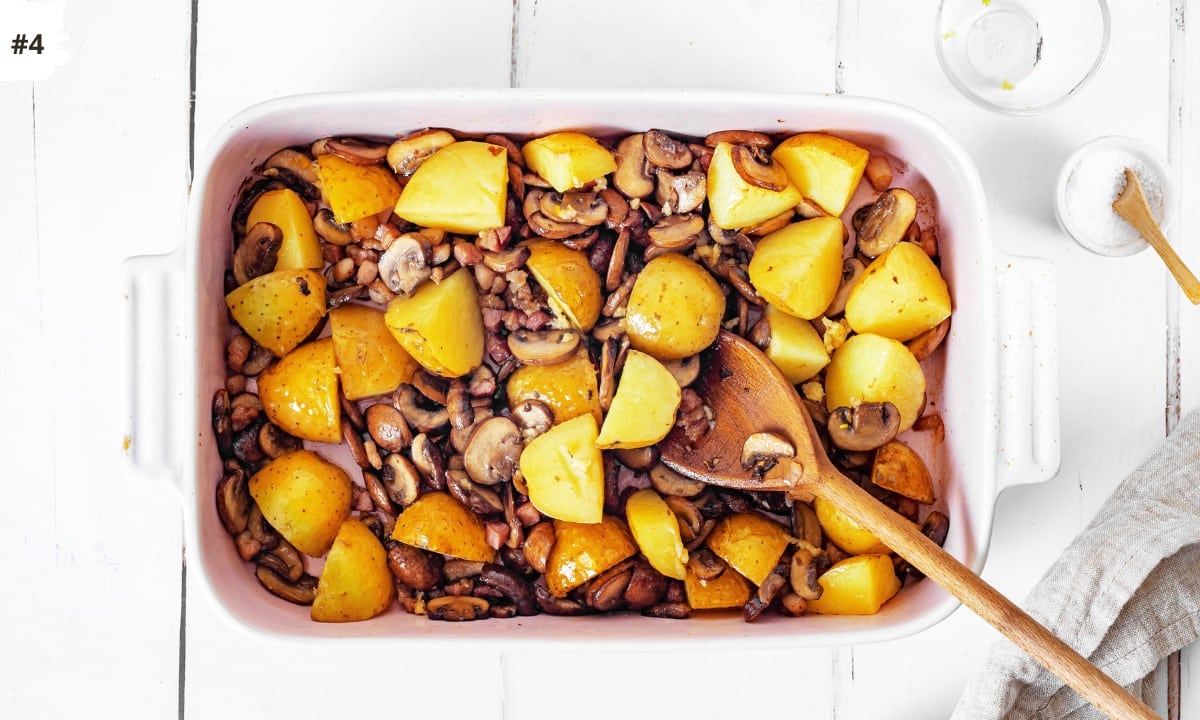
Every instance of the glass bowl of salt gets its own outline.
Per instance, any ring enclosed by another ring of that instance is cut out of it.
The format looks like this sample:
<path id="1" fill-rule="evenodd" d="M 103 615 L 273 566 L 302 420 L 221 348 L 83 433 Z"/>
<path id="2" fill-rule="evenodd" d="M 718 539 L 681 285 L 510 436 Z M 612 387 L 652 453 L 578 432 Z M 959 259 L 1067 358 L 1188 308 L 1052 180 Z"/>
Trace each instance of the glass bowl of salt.
<path id="1" fill-rule="evenodd" d="M 1114 257 L 1132 255 L 1145 249 L 1148 244 L 1133 227 L 1113 210 L 1112 203 L 1125 186 L 1124 168 L 1128 167 L 1138 176 L 1153 217 L 1165 233 L 1174 218 L 1174 190 L 1171 175 L 1163 158 L 1153 147 L 1138 139 L 1121 136 L 1105 136 L 1090 141 L 1072 153 L 1064 163 L 1056 184 L 1055 214 L 1059 225 L 1081 247 L 1100 255 Z"/>

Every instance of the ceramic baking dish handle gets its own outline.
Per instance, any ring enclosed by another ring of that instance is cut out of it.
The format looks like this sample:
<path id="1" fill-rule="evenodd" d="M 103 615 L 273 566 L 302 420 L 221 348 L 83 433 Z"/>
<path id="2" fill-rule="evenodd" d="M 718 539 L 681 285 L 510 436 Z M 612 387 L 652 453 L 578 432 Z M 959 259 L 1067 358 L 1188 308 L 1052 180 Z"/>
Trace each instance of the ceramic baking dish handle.
<path id="1" fill-rule="evenodd" d="M 999 417 L 997 468 L 997 493 L 1014 485 L 1045 481 L 1057 474 L 1060 461 L 1060 428 L 1059 424 L 1056 301 L 1053 266 L 1044 259 L 1014 256 L 1000 253 L 996 265 L 998 296 L 997 353 L 999 368 L 998 403 Z"/>
<path id="2" fill-rule="evenodd" d="M 122 265 L 126 308 L 126 332 L 124 340 L 127 356 L 126 366 L 128 392 L 124 434 L 128 469 L 132 476 L 179 484 L 183 420 L 192 400 L 183 391 L 182 367 L 185 359 L 183 342 L 186 332 L 183 326 L 184 309 L 181 289 L 184 285 L 183 264 L 180 251 L 164 255 L 150 255 L 127 258 Z"/>

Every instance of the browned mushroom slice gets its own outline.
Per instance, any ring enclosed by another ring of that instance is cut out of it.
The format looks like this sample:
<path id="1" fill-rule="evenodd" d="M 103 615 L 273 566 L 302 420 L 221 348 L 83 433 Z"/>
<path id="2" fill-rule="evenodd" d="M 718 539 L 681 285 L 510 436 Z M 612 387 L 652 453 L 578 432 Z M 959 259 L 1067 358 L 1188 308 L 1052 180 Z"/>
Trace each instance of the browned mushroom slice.
<path id="1" fill-rule="evenodd" d="M 556 539 L 553 523 L 549 521 L 542 521 L 530 528 L 526 535 L 523 547 L 523 554 L 530 567 L 539 573 L 545 574 L 549 556 Z"/>
<path id="2" fill-rule="evenodd" d="M 909 341 L 906 345 L 919 362 L 928 358 L 940 345 L 948 333 L 951 317 L 947 318 L 934 327 Z"/>
<path id="3" fill-rule="evenodd" d="M 624 598 L 624 604 L 630 610 L 638 611 L 659 603 L 667 592 L 668 584 L 667 578 L 657 571 L 643 557 L 635 560 L 629 584 L 625 591 Z"/>
<path id="4" fill-rule="evenodd" d="M 375 165 L 385 160 L 388 152 L 388 144 L 372 142 L 356 138 L 347 137 L 345 138 L 327 138 L 325 144 L 325 148 L 328 152 L 356 165 Z"/>
<path id="5" fill-rule="evenodd" d="M 383 459 L 383 466 L 380 472 L 379 479 L 390 500 L 402 508 L 412 504 L 419 497 L 420 487 L 420 476 L 412 462 L 399 453 L 390 453 Z"/>
<path id="6" fill-rule="evenodd" d="M 643 134 L 639 133 L 627 136 L 618 143 L 614 156 L 617 168 L 613 176 L 613 185 L 628 198 L 644 198 L 651 194 L 655 187 L 653 178 L 648 170 Z"/>
<path id="7" fill-rule="evenodd" d="M 689 555 L 687 567 L 698 579 L 707 581 L 716 579 L 726 571 L 727 567 L 725 563 L 706 546 Z"/>
<path id="8" fill-rule="evenodd" d="M 853 222 L 857 235 L 857 248 L 867 257 L 874 258 L 888 250 L 904 238 L 916 216 L 916 200 L 909 191 L 899 188 L 890 188 L 879 196 L 875 202 L 856 211 L 853 217 Z"/>
<path id="9" fill-rule="evenodd" d="M 771 340 L 772 333 L 770 323 L 765 315 L 755 322 L 751 327 L 746 336 L 747 339 L 760 349 L 765 350 L 769 347 Z"/>
<path id="10" fill-rule="evenodd" d="M 786 577 L 788 570 L 788 566 L 781 562 L 763 581 L 743 607 L 743 617 L 746 622 L 755 622 L 784 590 L 788 583 Z"/>
<path id="11" fill-rule="evenodd" d="M 268 552 L 264 553 L 257 558 L 257 564 L 266 566 L 290 582 L 294 583 L 300 580 L 304 573 L 305 568 L 302 556 L 294 547 L 285 541 L 281 541 L 276 547 Z"/>
<path id="12" fill-rule="evenodd" d="M 290 435 L 273 423 L 265 422 L 259 430 L 258 437 L 259 444 L 266 456 L 273 459 L 302 448 L 302 439 Z"/>
<path id="13" fill-rule="evenodd" d="M 705 483 L 685 476 L 660 463 L 649 470 L 649 476 L 651 484 L 656 491 L 665 496 L 674 496 L 688 498 L 697 496 L 707 487 Z"/>
<path id="14" fill-rule="evenodd" d="M 744 443 L 741 455 L 741 462 L 744 469 L 750 470 L 756 475 L 763 475 L 772 468 L 781 457 L 793 457 L 795 453 L 793 446 L 780 436 L 767 432 L 758 432 L 749 436 Z"/>
<path id="15" fill-rule="evenodd" d="M 530 257 L 531 252 L 527 245 L 520 246 L 497 252 L 486 251 L 482 252 L 482 261 L 485 266 L 497 273 L 506 273 L 523 267 Z"/>
<path id="16" fill-rule="evenodd" d="M 681 388 L 687 387 L 697 380 L 700 369 L 699 355 L 693 355 L 677 360 L 667 360 L 662 362 L 663 366 L 671 373 Z"/>
<path id="17" fill-rule="evenodd" d="M 471 480 L 484 485 L 496 485 L 511 481 L 519 460 L 524 444 L 520 430 L 514 422 L 508 418 L 498 416 L 487 419 L 476 425 L 464 452 L 464 466 Z"/>
<path id="18" fill-rule="evenodd" d="M 704 146 L 715 148 L 719 143 L 724 142 L 734 145 L 742 145 L 759 148 L 769 148 L 773 143 L 772 139 L 764 133 L 742 130 L 726 130 L 712 133 L 706 136 L 704 140 Z"/>
<path id="19" fill-rule="evenodd" d="M 426 614 L 429 619 L 456 622 L 477 620 L 488 617 L 489 603 L 485 599 L 468 595 L 459 596 L 453 595 L 447 595 L 431 599 L 426 604 Z"/>
<path id="20" fill-rule="evenodd" d="M 824 590 L 817 580 L 831 565 L 829 556 L 816 547 L 810 545 L 797 547 L 792 556 L 789 572 L 789 583 L 793 592 L 800 597 L 806 600 L 814 600 L 819 598 Z"/>
<path id="21" fill-rule="evenodd" d="M 666 249 L 683 249 L 694 243 L 698 235 L 703 231 L 705 223 L 703 216 L 693 214 L 666 216 L 647 231 L 650 241 L 656 246 Z"/>
<path id="22" fill-rule="evenodd" d="M 528 582 L 518 574 L 512 570 L 497 564 L 488 563 L 484 565 L 479 575 L 480 582 L 490 587 L 512 602 L 516 609 L 518 615 L 526 616 L 537 614 L 537 605 L 534 593 Z"/>
<path id="23" fill-rule="evenodd" d="M 866 402 L 853 407 L 839 407 L 830 412 L 827 426 L 830 439 L 834 445 L 845 450 L 863 452 L 876 449 L 893 439 L 899 430 L 900 420 L 898 409 L 891 402 Z"/>
<path id="24" fill-rule="evenodd" d="M 739 176 L 747 183 L 753 186 L 776 192 L 784 191 L 788 185 L 788 177 L 785 169 L 777 163 L 761 148 L 755 148 L 744 145 L 734 145 L 731 151 L 732 163 Z"/>
<path id="25" fill-rule="evenodd" d="M 397 175 L 407 176 L 413 174 L 419 166 L 439 149 L 454 142 L 455 138 L 448 131 L 437 129 L 425 129 L 407 135 L 392 143 L 386 153 L 387 163 Z"/>
<path id="26" fill-rule="evenodd" d="M 290 171 L 308 183 L 315 185 L 318 181 L 313 159 L 307 154 L 291 148 L 285 148 L 270 156 L 264 164 L 265 169 L 282 169 Z"/>
<path id="27" fill-rule="evenodd" d="M 789 208 L 778 215 L 752 226 L 743 229 L 741 234 L 735 237 L 735 242 L 747 236 L 757 237 L 761 237 L 781 229 L 791 222 L 794 215 L 794 210 Z M 738 247 L 743 247 L 740 243 Z"/>
<path id="28" fill-rule="evenodd" d="M 317 579 L 310 575 L 304 575 L 296 582 L 292 583 L 269 567 L 262 565 L 258 565 L 255 572 L 257 578 L 261 585 L 274 595 L 290 602 L 300 605 L 311 605 L 316 597 Z"/>
<path id="29" fill-rule="evenodd" d="M 693 158 L 692 154 L 686 143 L 674 139 L 660 131 L 651 129 L 644 134 L 642 140 L 646 158 L 652 165 L 673 170 L 683 169 L 691 165 Z"/>
<path id="30" fill-rule="evenodd" d="M 842 315 L 851 292 L 861 277 L 866 268 L 865 264 L 857 258 L 852 257 L 844 259 L 842 267 L 842 277 L 840 286 L 825 314 L 828 317 L 836 317 Z"/>
<path id="31" fill-rule="evenodd" d="M 608 218 L 609 208 L 603 199 L 595 192 L 570 191 L 565 193 L 549 192 L 542 194 L 539 200 L 539 210 L 550 219 L 566 223 L 576 223 L 591 227 L 602 224 Z"/>
<path id="32" fill-rule="evenodd" d="M 248 490 L 246 472 L 240 469 L 227 471 L 218 483 L 216 490 L 216 506 L 221 523 L 231 535 L 236 536 L 246 529 L 253 501 Z"/>
<path id="33" fill-rule="evenodd" d="M 614 451 L 615 456 L 623 465 L 636 472 L 646 472 L 658 464 L 660 456 L 657 446 L 652 445 L 644 447 L 629 449 L 619 449 Z"/>
<path id="34" fill-rule="evenodd" d="M 634 560 L 629 559 L 605 571 L 591 580 L 583 589 L 584 603 L 598 612 L 609 612 L 619 609 L 623 603 L 625 594 L 632 577 Z"/>
<path id="35" fill-rule="evenodd" d="M 794 536 L 814 547 L 823 547 L 823 532 L 815 511 L 810 504 L 803 502 L 793 502 L 791 517 L 792 531 Z"/>
<path id="36" fill-rule="evenodd" d="M 561 329 L 535 331 L 519 328 L 508 335 L 507 344 L 510 351 L 521 363 L 528 365 L 553 365 L 563 362 L 573 356 L 581 340 L 577 332 Z"/>
<path id="37" fill-rule="evenodd" d="M 240 286 L 250 280 L 270 272 L 275 268 L 279 249 L 282 244 L 283 236 L 280 227 L 268 222 L 259 222 L 250 228 L 234 253 L 233 266 L 234 277 Z"/>
<path id="38" fill-rule="evenodd" d="M 421 433 L 429 433 L 444 426 L 449 422 L 448 412 L 445 407 L 433 410 L 427 410 L 419 406 L 417 402 L 418 393 L 411 384 L 402 384 L 393 392 L 393 404 L 401 413 L 410 426 Z M 416 441 L 414 437 L 414 448 Z"/>
<path id="39" fill-rule="evenodd" d="M 430 244 L 417 233 L 407 233 L 397 238 L 378 260 L 379 276 L 392 292 L 407 295 L 411 294 L 423 282 L 430 277 L 432 271 L 430 254 L 431 250 Z"/>
<path id="40" fill-rule="evenodd" d="M 322 207 L 313 218 L 313 227 L 319 237 L 329 243 L 341 246 L 349 245 L 353 240 L 348 226 L 337 223 L 330 209 Z"/>
<path id="41" fill-rule="evenodd" d="M 667 170 L 660 168 L 656 174 L 657 179 L 655 199 L 662 207 L 664 213 L 683 214 L 692 212 L 699 208 L 706 198 L 707 186 L 706 175 L 698 170 L 676 175 Z"/>
<path id="42" fill-rule="evenodd" d="M 537 235 L 549 239 L 565 239 L 579 234 L 587 230 L 587 226 L 582 224 L 561 222 L 553 219 L 538 211 L 526 217 L 529 226 Z"/>
<path id="43" fill-rule="evenodd" d="M 511 409 L 510 418 L 517 426 L 521 432 L 523 439 L 527 442 L 549 430 L 553 425 L 553 410 L 542 401 L 529 399 L 523 401 Z"/>
<path id="44" fill-rule="evenodd" d="M 413 463 L 428 481 L 431 487 L 442 491 L 446 486 L 446 463 L 444 455 L 441 450 L 424 432 L 414 437 L 410 448 L 410 456 Z"/>
<path id="45" fill-rule="evenodd" d="M 414 589 L 427 591 L 435 588 L 443 582 L 443 564 L 439 555 L 411 546 L 390 540 L 387 545 L 387 564 L 392 574 L 397 580 Z"/>

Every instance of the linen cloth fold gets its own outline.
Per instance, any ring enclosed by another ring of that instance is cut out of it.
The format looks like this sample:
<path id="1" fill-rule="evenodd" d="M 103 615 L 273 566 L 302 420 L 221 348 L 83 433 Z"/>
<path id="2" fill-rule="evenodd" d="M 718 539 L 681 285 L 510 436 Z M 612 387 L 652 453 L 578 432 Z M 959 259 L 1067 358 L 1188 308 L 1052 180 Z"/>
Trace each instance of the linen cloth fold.
<path id="1" fill-rule="evenodd" d="M 1021 607 L 1116 681 L 1151 705 L 1154 700 L 1157 668 L 1162 659 L 1200 637 L 1200 414 L 1197 410 L 1184 419 L 1157 451 L 1119 485 L 1091 522 L 1050 567 Z M 1061 720 L 1101 720 L 1105 716 L 1009 641 L 1004 638 L 993 647 L 967 685 L 952 716 L 953 720 Z"/>

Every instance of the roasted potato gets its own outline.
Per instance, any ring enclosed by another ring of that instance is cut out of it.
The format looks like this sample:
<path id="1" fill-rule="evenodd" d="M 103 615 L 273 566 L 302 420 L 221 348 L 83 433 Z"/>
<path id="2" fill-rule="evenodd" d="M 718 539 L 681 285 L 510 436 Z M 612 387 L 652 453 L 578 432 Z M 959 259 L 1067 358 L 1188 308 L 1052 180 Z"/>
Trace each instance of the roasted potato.
<path id="1" fill-rule="evenodd" d="M 775 567 L 788 544 L 788 536 L 783 527 L 761 515 L 752 512 L 728 515 L 718 520 L 707 540 L 708 547 L 731 567 L 756 585 L 761 584 Z"/>
<path id="2" fill-rule="evenodd" d="M 483 562 L 495 561 L 495 551 L 487 544 L 483 524 L 479 516 L 458 502 L 455 498 L 444 492 L 433 491 L 421 494 L 411 505 L 403 510 L 397 519 L 391 535 L 392 539 L 407 545 L 458 558 Z"/>
<path id="3" fill-rule="evenodd" d="M 422 226 L 471 235 L 503 225 L 507 193 L 507 153 L 504 148 L 493 144 L 473 141 L 461 141 L 442 147 L 420 165 L 395 202 L 395 213 L 402 218 Z"/>
<path id="4" fill-rule="evenodd" d="M 320 273 L 301 268 L 274 271 L 255 278 L 235 289 L 226 296 L 226 304 L 235 322 L 253 339 L 278 357 L 284 356 L 309 336 L 325 314 L 326 296 L 326 281 Z"/>
<path id="5" fill-rule="evenodd" d="M 616 391 L 595 444 L 602 449 L 630 449 L 654 445 L 664 438 L 674 426 L 681 396 L 680 387 L 671 374 L 661 363 L 650 356 L 635 350 L 629 350 Z"/>
<path id="6" fill-rule="evenodd" d="M 535 240 L 527 243 L 530 253 L 525 267 L 547 294 L 551 308 L 579 331 L 589 332 L 599 319 L 602 304 L 601 283 L 599 275 L 590 265 L 585 254 L 552 240 Z"/>
<path id="7" fill-rule="evenodd" d="M 292 189 L 280 188 L 262 193 L 252 207 L 247 219 L 248 229 L 261 222 L 270 223 L 278 227 L 282 233 L 282 242 L 277 252 L 275 270 L 308 269 L 320 269 L 324 264 L 319 238 L 314 230 L 312 219 L 303 200 Z"/>
<path id="8" fill-rule="evenodd" d="M 844 139 L 823 133 L 800 133 L 785 140 L 773 151 L 772 158 L 784 167 L 790 179 L 802 196 L 816 203 L 829 215 L 836 217 L 842 214 L 860 182 L 869 157 L 868 151 Z"/>
<path id="9" fill-rule="evenodd" d="M 506 389 L 509 407 L 514 408 L 526 400 L 538 400 L 546 404 L 553 412 L 555 425 L 585 414 L 591 415 L 598 426 L 602 419 L 602 412 L 599 400 L 597 370 L 585 349 L 581 348 L 572 359 L 553 365 L 530 365 L 519 368 L 508 378 Z"/>
<path id="10" fill-rule="evenodd" d="M 590 414 L 584 414 L 553 427 L 548 431 L 532 440 L 521 453 L 519 467 L 528 489 L 529 499 L 540 512 L 548 516 L 577 523 L 600 523 L 603 510 L 605 480 L 602 454 L 596 444 L 598 432 L 595 420 Z"/>
<path id="11" fill-rule="evenodd" d="M 338 396 L 338 376 L 332 339 L 326 338 L 308 343 L 293 350 L 260 374 L 258 380 L 258 393 L 268 418 L 285 431 L 298 437 L 318 442 L 341 443 L 341 408 Z"/>
<path id="12" fill-rule="evenodd" d="M 248 485 L 249 491 L 268 523 L 298 550 L 310 556 L 319 557 L 328 551 L 344 520 L 350 515 L 351 483 L 348 475 L 340 468 L 308 450 L 297 450 L 274 459 L 251 477 Z"/>
<path id="13" fill-rule="evenodd" d="M 555 132 L 527 142 L 522 149 L 522 154 L 528 167 L 544 179 L 559 192 L 565 192 L 596 180 L 616 170 L 615 160 L 610 152 L 589 136 L 576 132 Z"/>
<path id="14" fill-rule="evenodd" d="M 381 166 L 355 164 L 333 154 L 326 154 L 316 158 L 316 166 L 323 193 L 337 222 L 347 224 L 378 213 L 393 206 L 400 196 L 400 186 L 393 174 Z"/>
<path id="15" fill-rule="evenodd" d="M 873 261 L 850 293 L 846 305 L 845 318 L 856 332 L 877 334 L 903 342 L 909 340 L 938 325 L 951 315 L 951 301 L 946 283 L 937 267 L 926 253 L 917 245 L 909 242 L 900 242 Z"/>
<path id="16" fill-rule="evenodd" d="M 633 347 L 660 360 L 674 360 L 693 355 L 712 344 L 718 334 L 725 310 L 725 298 L 713 277 L 697 263 L 680 254 L 671 253 L 652 259 L 639 274 L 629 298 L 625 320 L 628 336 Z"/>
<path id="17" fill-rule="evenodd" d="M 837 563 L 817 579 L 823 590 L 819 598 L 808 602 L 807 611 L 820 614 L 843 615 L 869 615 L 877 613 L 884 603 L 899 591 L 901 584 L 895 572 L 891 557 L 883 554 L 869 554 L 847 558 Z"/>
<path id="18" fill-rule="evenodd" d="M 349 622 L 365 620 L 382 613 L 391 602 L 394 592 L 394 580 L 387 563 L 386 551 L 378 539 L 362 521 L 356 518 L 347 518 L 342 524 L 329 551 L 318 582 L 315 598 L 311 608 L 311 619 L 321 622 Z"/>
<path id="19" fill-rule="evenodd" d="M 798 318 L 812 319 L 820 316 L 830 304 L 837 292 L 842 276 L 842 221 L 835 217 L 819 217 L 791 224 L 764 237 L 757 245 L 748 267 L 750 281 L 758 293 L 774 307 Z"/>
<path id="20" fill-rule="evenodd" d="M 858 334 L 851 337 L 834 352 L 825 374 L 825 403 L 828 411 L 840 407 L 853 407 L 864 402 L 891 402 L 899 411 L 901 419 L 899 433 L 910 429 L 924 406 L 926 381 L 923 370 L 910 351 L 901 342 L 873 334 Z"/>
<path id="21" fill-rule="evenodd" d="M 717 226 L 724 229 L 737 229 L 756 225 L 790 210 L 802 200 L 802 194 L 788 181 L 783 189 L 778 191 L 753 185 L 742 177 L 735 166 L 732 154 L 733 146 L 726 142 L 719 142 L 714 149 L 707 174 L 707 198 L 712 218 Z"/>
<path id="22" fill-rule="evenodd" d="M 655 490 L 646 488 L 634 492 L 626 501 L 625 512 L 630 530 L 640 550 L 652 566 L 665 576 L 681 580 L 685 578 L 685 569 L 689 555 L 682 542 L 678 520 L 671 509 Z"/>
<path id="23" fill-rule="evenodd" d="M 389 330 L 402 347 L 427 370 L 443 377 L 457 377 L 468 374 L 482 363 L 484 348 L 484 331 L 481 312 L 477 302 L 476 284 L 469 270 L 461 269 L 439 283 L 425 282 L 410 296 L 398 296 L 389 303 L 385 318 Z"/>
<path id="24" fill-rule="evenodd" d="M 582 524 L 559 520 L 554 521 L 556 540 L 548 558 L 545 576 L 548 588 L 553 596 L 562 597 L 575 588 L 636 553 L 637 547 L 623 522 L 610 516 L 604 516 L 598 524 Z"/>
<path id="25" fill-rule="evenodd" d="M 386 324 L 384 311 L 374 307 L 346 304 L 330 310 L 328 314 L 335 355 L 343 392 L 348 400 L 355 400 L 391 392 L 402 383 L 409 382 L 419 365 L 396 340 Z"/>

